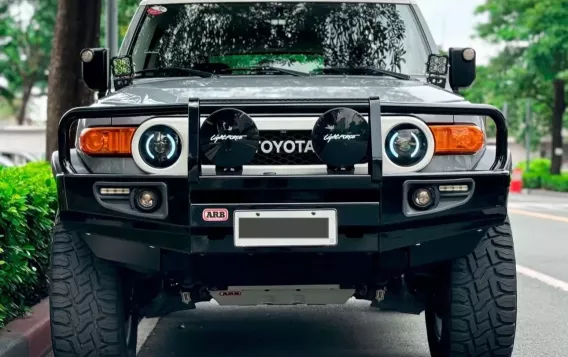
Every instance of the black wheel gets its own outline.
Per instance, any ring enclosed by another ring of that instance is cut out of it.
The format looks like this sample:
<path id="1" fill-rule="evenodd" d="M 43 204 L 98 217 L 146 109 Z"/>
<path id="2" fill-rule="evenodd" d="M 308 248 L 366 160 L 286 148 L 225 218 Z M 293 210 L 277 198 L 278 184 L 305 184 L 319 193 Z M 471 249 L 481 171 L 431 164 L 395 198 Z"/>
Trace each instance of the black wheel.
<path id="1" fill-rule="evenodd" d="M 133 357 L 136 353 L 136 338 L 139 319 L 136 313 L 132 313 L 131 304 L 130 288 L 122 284 L 121 273 L 117 266 L 109 262 L 96 258 L 82 238 L 75 232 L 65 230 L 58 220 L 53 230 L 50 279 L 50 309 L 53 350 L 55 357 L 95 356 L 102 357 Z"/>
<path id="2" fill-rule="evenodd" d="M 455 260 L 448 265 L 448 272 L 428 305 L 425 314 L 429 347 L 433 357 L 462 357 L 493 356 L 508 357 L 512 355 L 516 329 L 517 309 L 517 288 L 514 246 L 508 219 L 503 225 L 491 228 L 473 252 L 466 256 Z"/>

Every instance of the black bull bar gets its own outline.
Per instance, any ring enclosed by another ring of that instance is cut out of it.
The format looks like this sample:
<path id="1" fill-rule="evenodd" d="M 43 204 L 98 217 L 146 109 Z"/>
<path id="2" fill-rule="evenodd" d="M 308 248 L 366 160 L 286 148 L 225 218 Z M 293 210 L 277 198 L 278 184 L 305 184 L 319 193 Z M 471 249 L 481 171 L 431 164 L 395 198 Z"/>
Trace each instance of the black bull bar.
<path id="1" fill-rule="evenodd" d="M 199 137 L 201 114 L 210 114 L 222 108 L 235 108 L 250 114 L 315 114 L 320 115 L 329 110 L 339 107 L 346 107 L 368 116 L 371 133 L 369 172 L 373 182 L 381 181 L 382 174 L 381 114 L 405 115 L 461 115 L 490 117 L 496 125 L 496 156 L 490 170 L 505 170 L 508 154 L 507 139 L 508 135 L 505 117 L 498 109 L 490 105 L 476 104 L 405 104 L 393 103 L 381 104 L 379 98 L 356 99 L 343 100 L 337 99 L 295 100 L 200 100 L 191 98 L 188 102 L 164 105 L 120 105 L 113 107 L 79 107 L 70 110 L 60 119 L 58 133 L 59 160 L 64 174 L 78 174 L 71 162 L 71 140 L 70 133 L 72 124 L 78 120 L 107 117 L 155 116 L 188 115 L 189 134 L 188 139 L 188 174 L 190 183 L 198 183 L 201 175 L 201 167 Z"/>

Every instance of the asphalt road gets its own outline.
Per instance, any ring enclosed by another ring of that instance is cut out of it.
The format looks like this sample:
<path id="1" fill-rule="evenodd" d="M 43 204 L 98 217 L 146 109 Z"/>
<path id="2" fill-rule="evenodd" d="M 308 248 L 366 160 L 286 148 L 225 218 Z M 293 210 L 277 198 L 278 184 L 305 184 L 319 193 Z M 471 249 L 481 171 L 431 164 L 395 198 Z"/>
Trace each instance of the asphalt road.
<path id="1" fill-rule="evenodd" d="M 423 315 L 415 316 L 381 312 L 370 308 L 368 303 L 361 301 L 350 301 L 347 305 L 318 307 L 268 307 L 240 308 L 218 307 L 215 302 L 198 304 L 198 310 L 173 314 L 161 319 L 154 328 L 155 321 L 146 322 L 143 327 L 142 340 L 150 331 L 148 339 L 142 345 L 138 357 L 166 356 L 170 357 L 193 356 L 205 357 L 230 356 L 264 356 L 387 357 L 429 357 Z M 519 266 L 518 281 L 518 298 L 519 316 L 514 357 L 559 357 L 568 355 L 568 196 L 543 196 L 532 194 L 528 195 L 512 195 L 510 200 L 511 220 L 516 247 L 517 262 Z"/>

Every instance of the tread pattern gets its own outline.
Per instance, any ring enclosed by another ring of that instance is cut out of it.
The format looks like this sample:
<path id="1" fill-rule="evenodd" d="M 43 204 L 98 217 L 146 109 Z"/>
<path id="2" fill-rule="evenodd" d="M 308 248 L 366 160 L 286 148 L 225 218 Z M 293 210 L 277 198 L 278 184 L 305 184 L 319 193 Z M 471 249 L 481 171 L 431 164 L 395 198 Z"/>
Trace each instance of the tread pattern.
<path id="1" fill-rule="evenodd" d="M 76 233 L 66 231 L 58 221 L 53 233 L 50 280 L 50 291 L 51 325 L 53 348 L 55 357 L 126 357 L 124 323 L 118 276 L 118 271 L 112 264 L 94 257 L 88 246 Z"/>
<path id="2" fill-rule="evenodd" d="M 517 307 L 517 291 L 516 268 L 513 239 L 508 219 L 503 225 L 491 228 L 473 252 L 466 256 L 455 260 L 452 265 L 450 280 L 451 284 L 449 293 L 450 311 L 448 322 L 449 346 L 445 346 L 450 356 L 478 357 L 485 356 L 503 356 L 508 357 L 512 355 L 516 329 Z"/>

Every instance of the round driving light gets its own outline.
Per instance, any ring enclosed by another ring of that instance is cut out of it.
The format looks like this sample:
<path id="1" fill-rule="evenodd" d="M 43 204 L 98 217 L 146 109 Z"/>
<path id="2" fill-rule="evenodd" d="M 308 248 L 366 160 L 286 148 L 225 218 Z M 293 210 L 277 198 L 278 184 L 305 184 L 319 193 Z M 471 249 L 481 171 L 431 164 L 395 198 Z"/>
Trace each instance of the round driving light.
<path id="1" fill-rule="evenodd" d="M 131 199 L 136 207 L 141 211 L 151 212 L 155 210 L 158 206 L 160 202 L 160 198 L 157 192 L 153 190 L 149 189 L 143 189 L 139 190 L 135 190 L 132 193 Z"/>
<path id="2" fill-rule="evenodd" d="M 413 195 L 413 201 L 416 206 L 421 207 L 426 207 L 432 203 L 433 199 L 432 193 L 430 190 L 423 188 L 416 190 Z"/>
<path id="3" fill-rule="evenodd" d="M 464 59 L 464 60 L 468 61 L 472 61 L 475 57 L 476 54 L 474 50 L 470 48 L 468 48 L 464 50 L 462 54 Z"/>
<path id="4" fill-rule="evenodd" d="M 139 194 L 138 199 L 138 203 L 139 203 L 141 207 L 148 209 L 154 207 L 156 202 L 156 198 L 152 191 L 143 191 Z"/>
<path id="5" fill-rule="evenodd" d="M 141 136 L 138 144 L 138 148 L 141 156 L 145 163 L 155 168 L 165 168 L 171 166 L 180 158 L 182 147 L 181 139 L 177 132 L 171 127 L 163 125 L 156 125 L 147 129 Z"/>
<path id="6" fill-rule="evenodd" d="M 81 60 L 86 63 L 88 63 L 92 61 L 94 57 L 94 53 L 92 50 L 88 49 L 81 51 Z"/>
<path id="7" fill-rule="evenodd" d="M 333 168 L 349 168 L 363 161 L 368 151 L 370 136 L 370 128 L 368 123 L 361 114 L 354 110 L 349 108 L 336 108 L 328 111 L 321 116 L 316 122 L 311 133 L 314 150 L 319 158 L 326 164 Z"/>
<path id="8" fill-rule="evenodd" d="M 240 167 L 250 162 L 254 157 L 260 146 L 260 138 L 258 129 L 255 123 L 251 117 L 243 111 L 232 108 L 226 108 L 213 112 L 203 123 L 200 130 L 200 148 L 205 159 L 218 167 L 225 168 L 235 168 Z"/>
<path id="9" fill-rule="evenodd" d="M 387 156 L 395 165 L 402 166 L 412 166 L 420 162 L 426 155 L 428 147 L 427 139 L 423 131 L 417 127 L 411 124 L 402 124 L 393 128 L 387 135 L 385 141 L 385 151 Z"/>

